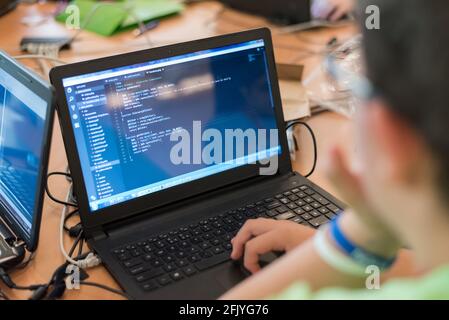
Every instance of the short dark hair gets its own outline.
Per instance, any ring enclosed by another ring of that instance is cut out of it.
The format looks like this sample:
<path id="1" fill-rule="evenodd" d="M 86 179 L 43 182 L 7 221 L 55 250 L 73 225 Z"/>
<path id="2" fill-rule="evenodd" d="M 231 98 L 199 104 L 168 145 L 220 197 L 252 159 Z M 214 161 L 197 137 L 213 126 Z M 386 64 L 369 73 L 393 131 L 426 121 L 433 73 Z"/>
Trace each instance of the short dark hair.
<path id="1" fill-rule="evenodd" d="M 421 134 L 433 152 L 440 165 L 440 174 L 445 196 L 449 195 L 449 34 L 449 0 L 434 0 L 430 1 L 416 0 L 361 0 L 358 11 L 363 34 L 367 75 L 376 89 L 391 108 Z M 366 14 L 365 8 L 370 5 L 376 5 L 380 10 L 380 30 L 369 30 L 365 25 Z"/>

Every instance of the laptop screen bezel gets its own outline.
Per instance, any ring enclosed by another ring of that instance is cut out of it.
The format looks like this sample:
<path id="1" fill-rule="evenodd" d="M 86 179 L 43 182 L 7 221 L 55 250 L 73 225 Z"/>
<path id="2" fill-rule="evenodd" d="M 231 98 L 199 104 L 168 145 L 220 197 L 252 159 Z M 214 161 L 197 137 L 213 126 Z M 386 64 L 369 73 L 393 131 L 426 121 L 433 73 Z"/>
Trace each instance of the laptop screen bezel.
<path id="1" fill-rule="evenodd" d="M 7 56 L 4 52 L 0 51 L 0 67 L 8 73 L 47 103 L 42 145 L 40 158 L 41 160 L 38 170 L 37 184 L 36 188 L 33 219 L 31 232 L 29 236 L 23 232 L 22 228 L 13 216 L 8 206 L 0 201 L 0 216 L 9 226 L 9 227 L 20 240 L 24 241 L 28 251 L 32 252 L 37 248 L 40 230 L 46 180 L 50 149 L 53 124 L 54 110 L 55 110 L 54 101 L 54 92 L 52 86 L 44 81 L 37 75 L 27 69 L 14 60 Z"/>
<path id="2" fill-rule="evenodd" d="M 97 227 L 143 213 L 187 198 L 254 177 L 259 176 L 259 165 L 245 165 L 220 173 L 144 196 L 91 212 L 75 138 L 74 132 L 63 85 L 63 79 L 80 75 L 171 57 L 260 39 L 264 40 L 268 64 L 268 70 L 272 92 L 277 128 L 285 127 L 275 63 L 270 30 L 265 28 L 193 41 L 168 46 L 155 48 L 57 67 L 53 68 L 50 73 L 50 79 L 56 90 L 57 108 L 74 186 L 74 190 L 78 200 L 79 210 L 84 227 L 88 229 Z M 285 131 L 279 129 L 279 143 L 282 152 L 278 156 L 278 174 L 292 171 Z"/>

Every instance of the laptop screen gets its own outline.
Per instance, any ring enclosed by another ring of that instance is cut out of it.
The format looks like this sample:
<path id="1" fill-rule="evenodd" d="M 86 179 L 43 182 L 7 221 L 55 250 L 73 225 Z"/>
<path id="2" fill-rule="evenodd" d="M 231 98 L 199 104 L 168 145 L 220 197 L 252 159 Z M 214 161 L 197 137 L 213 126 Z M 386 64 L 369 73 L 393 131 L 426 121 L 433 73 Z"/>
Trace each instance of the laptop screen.
<path id="1" fill-rule="evenodd" d="M 45 143 L 44 138 L 48 103 L 4 70 L 0 68 L 0 202 L 9 209 L 7 213 L 16 223 L 20 228 L 24 236 L 31 237 L 33 221 L 35 214 L 39 185 L 39 173 L 42 161 L 42 150 Z"/>
<path id="2" fill-rule="evenodd" d="M 268 132 L 277 129 L 264 40 L 256 40 L 123 67 L 65 78 L 63 82 L 90 207 L 92 212 L 169 188 L 213 175 L 280 154 L 281 148 L 277 140 L 270 139 Z M 258 137 L 256 145 L 250 141 L 250 137 Z M 244 142 L 240 149 L 239 140 Z"/>

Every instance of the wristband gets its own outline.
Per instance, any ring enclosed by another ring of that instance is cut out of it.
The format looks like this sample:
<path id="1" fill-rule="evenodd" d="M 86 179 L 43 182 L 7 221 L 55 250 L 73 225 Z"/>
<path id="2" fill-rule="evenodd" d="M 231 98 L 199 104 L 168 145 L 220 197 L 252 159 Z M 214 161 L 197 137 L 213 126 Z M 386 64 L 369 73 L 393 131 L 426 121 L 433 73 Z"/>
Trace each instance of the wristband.
<path id="1" fill-rule="evenodd" d="M 350 241 L 344 234 L 341 229 L 339 225 L 339 218 L 338 218 L 331 222 L 330 228 L 330 232 L 333 239 L 338 246 L 344 253 L 350 257 L 357 263 L 365 267 L 373 265 L 377 266 L 382 271 L 387 269 L 391 267 L 394 263 L 396 259 L 396 256 L 392 258 L 385 258 L 375 254 L 369 252 Z"/>
<path id="2" fill-rule="evenodd" d="M 350 276 L 365 277 L 366 275 L 365 268 L 353 261 L 350 257 L 346 255 L 337 248 L 330 243 L 326 231 L 328 227 L 319 229 L 313 240 L 315 248 L 318 254 L 325 263 L 336 270 L 342 273 L 352 275 Z"/>

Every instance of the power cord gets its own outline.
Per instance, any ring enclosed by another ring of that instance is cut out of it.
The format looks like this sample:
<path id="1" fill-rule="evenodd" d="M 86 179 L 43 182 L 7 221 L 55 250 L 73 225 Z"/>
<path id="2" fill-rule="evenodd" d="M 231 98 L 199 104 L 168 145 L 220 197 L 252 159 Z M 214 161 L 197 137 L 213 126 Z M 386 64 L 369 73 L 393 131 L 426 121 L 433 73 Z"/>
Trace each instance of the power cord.
<path id="1" fill-rule="evenodd" d="M 90 286 L 99 288 L 113 293 L 121 296 L 127 299 L 130 299 L 130 297 L 124 292 L 123 291 L 112 288 L 109 287 L 102 284 L 92 282 L 88 281 L 80 281 L 80 285 Z"/>
<path id="2" fill-rule="evenodd" d="M 52 172 L 47 174 L 47 183 L 45 184 L 45 188 L 47 196 L 53 201 L 59 204 L 61 204 L 65 206 L 78 207 L 78 206 L 76 203 L 68 202 L 69 198 L 66 201 L 60 200 L 53 196 L 49 189 L 48 185 L 48 181 L 50 177 L 57 175 L 68 177 L 72 177 L 71 176 L 69 173 L 63 172 Z"/>
<path id="3" fill-rule="evenodd" d="M 309 132 L 311 136 L 313 143 L 313 150 L 314 154 L 313 165 L 311 169 L 304 177 L 308 178 L 309 177 L 313 174 L 316 168 L 318 154 L 317 147 L 317 142 L 313 129 L 305 122 L 297 120 L 290 122 L 286 127 L 286 131 L 287 131 L 293 128 L 297 125 L 301 125 L 305 127 Z"/>

